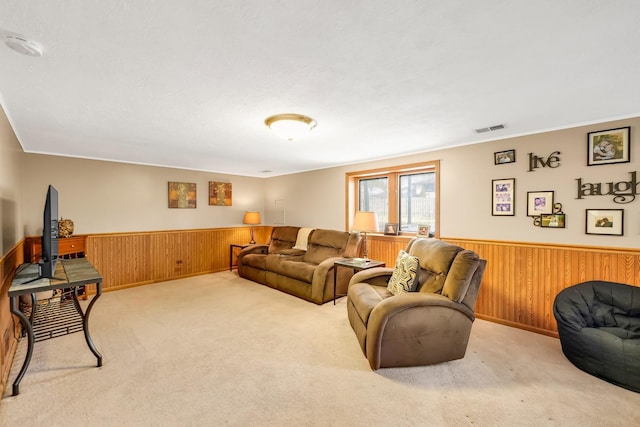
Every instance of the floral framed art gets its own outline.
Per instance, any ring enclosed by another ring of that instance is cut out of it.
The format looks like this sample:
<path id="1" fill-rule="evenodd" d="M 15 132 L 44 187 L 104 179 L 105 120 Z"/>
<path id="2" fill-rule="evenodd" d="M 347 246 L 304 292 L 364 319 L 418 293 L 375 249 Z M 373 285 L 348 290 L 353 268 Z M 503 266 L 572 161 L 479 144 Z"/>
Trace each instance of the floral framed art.
<path id="1" fill-rule="evenodd" d="M 587 162 L 587 166 L 600 165 L 630 162 L 630 127 L 620 128 L 588 133 L 587 150 L 588 157 Z"/>
<path id="2" fill-rule="evenodd" d="M 492 216 L 515 216 L 515 178 L 508 178 L 506 179 L 500 179 L 492 180 Z"/>
<path id="3" fill-rule="evenodd" d="M 539 216 L 545 214 L 553 214 L 554 196 L 554 191 L 537 191 L 535 192 L 527 192 L 527 216 L 534 217 Z"/>
<path id="4" fill-rule="evenodd" d="M 196 208 L 197 202 L 196 183 L 174 182 L 168 182 L 168 208 Z"/>
<path id="5" fill-rule="evenodd" d="M 227 182 L 219 182 L 209 181 L 209 205 L 226 206 L 232 206 L 232 184 Z"/>
<path id="6" fill-rule="evenodd" d="M 622 236 L 624 227 L 624 209 L 586 209 L 586 217 L 585 221 L 586 225 L 585 230 L 585 234 L 608 235 Z"/>

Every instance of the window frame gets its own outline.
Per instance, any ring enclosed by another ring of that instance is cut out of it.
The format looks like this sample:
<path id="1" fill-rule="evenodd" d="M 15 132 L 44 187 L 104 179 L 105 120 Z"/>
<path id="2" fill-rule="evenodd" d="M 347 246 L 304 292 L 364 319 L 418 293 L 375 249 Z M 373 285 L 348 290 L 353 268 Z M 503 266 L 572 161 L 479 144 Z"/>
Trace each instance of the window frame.
<path id="1" fill-rule="evenodd" d="M 426 173 L 433 172 L 435 175 L 435 226 L 434 237 L 440 238 L 440 177 L 439 160 L 435 160 L 412 164 L 350 172 L 345 173 L 346 185 L 346 195 L 345 224 L 347 224 L 347 230 L 351 230 L 354 216 L 359 206 L 359 180 L 364 179 L 379 178 L 386 177 L 388 180 L 388 211 L 389 215 L 388 222 L 400 224 L 400 202 L 399 179 L 400 175 Z M 416 232 L 401 232 L 399 236 L 415 236 Z M 383 236 L 382 231 L 378 235 Z"/>

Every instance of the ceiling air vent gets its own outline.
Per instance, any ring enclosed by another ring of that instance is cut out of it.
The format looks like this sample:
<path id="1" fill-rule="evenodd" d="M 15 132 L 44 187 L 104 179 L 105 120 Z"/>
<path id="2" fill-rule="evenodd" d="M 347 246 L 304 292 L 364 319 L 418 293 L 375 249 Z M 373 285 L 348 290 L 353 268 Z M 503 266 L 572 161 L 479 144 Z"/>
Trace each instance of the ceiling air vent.
<path id="1" fill-rule="evenodd" d="M 490 127 L 480 128 L 475 130 L 476 133 L 479 134 L 487 132 L 495 131 L 500 130 L 505 128 L 506 127 L 502 124 L 498 124 L 500 125 L 488 126 Z"/>

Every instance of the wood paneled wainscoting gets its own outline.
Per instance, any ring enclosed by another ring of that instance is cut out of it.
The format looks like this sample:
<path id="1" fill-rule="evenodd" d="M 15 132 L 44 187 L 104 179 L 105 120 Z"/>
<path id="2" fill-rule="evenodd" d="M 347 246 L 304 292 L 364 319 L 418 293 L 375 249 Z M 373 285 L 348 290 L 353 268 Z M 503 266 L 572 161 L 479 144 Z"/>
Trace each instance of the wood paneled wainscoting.
<path id="1" fill-rule="evenodd" d="M 240 227 L 119 233 L 85 235 L 84 254 L 103 276 L 103 291 L 120 289 L 185 277 L 221 271 L 229 269 L 229 245 L 233 243 L 248 243 L 250 239 L 250 227 Z M 268 243 L 272 227 L 258 225 L 255 229 L 255 238 L 258 243 Z M 38 250 L 38 245 L 28 244 L 25 248 L 25 259 L 33 258 L 30 251 Z M 89 294 L 96 293 L 92 286 L 87 285 Z M 29 242 L 34 239 L 40 239 L 35 237 L 25 239 Z"/>
<path id="2" fill-rule="evenodd" d="M 227 270 L 229 266 L 229 245 L 233 243 L 248 243 L 250 239 L 250 227 L 230 227 L 226 228 L 107 234 L 93 234 L 87 236 L 86 256 L 103 276 L 103 290 L 107 291 L 191 276 Z M 267 243 L 270 236 L 271 227 L 255 227 L 255 238 L 258 243 Z M 89 294 L 93 291 L 89 286 Z"/>
<path id="3" fill-rule="evenodd" d="M 488 261 L 476 307 L 476 314 L 479 318 L 551 336 L 557 337 L 557 327 L 553 312 L 554 298 L 562 289 L 584 281 L 599 280 L 618 282 L 640 287 L 640 249 L 605 248 L 569 245 L 492 241 L 450 238 L 441 238 L 443 240 L 474 251 Z M 369 235 L 369 258 L 386 261 L 388 266 L 393 266 L 399 250 L 405 248 L 409 238 L 403 237 L 373 236 Z"/>
<path id="4" fill-rule="evenodd" d="M 18 325 L 19 321 L 14 319 L 10 309 L 10 304 L 8 294 L 9 289 L 17 267 L 24 262 L 24 240 L 22 240 L 7 252 L 4 256 L 0 256 L 0 285 L 1 289 L 0 298 L 0 384 L 0 390 L 4 390 L 9 376 L 12 360 L 16 350 L 17 338 L 19 332 Z"/>

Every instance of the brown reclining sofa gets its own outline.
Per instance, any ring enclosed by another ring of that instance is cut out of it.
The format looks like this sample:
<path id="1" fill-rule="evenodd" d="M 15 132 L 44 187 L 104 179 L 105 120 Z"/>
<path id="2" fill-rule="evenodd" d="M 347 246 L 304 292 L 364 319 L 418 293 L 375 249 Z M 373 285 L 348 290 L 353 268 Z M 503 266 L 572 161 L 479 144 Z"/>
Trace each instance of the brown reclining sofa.
<path id="1" fill-rule="evenodd" d="M 294 249 L 300 227 L 282 226 L 274 228 L 268 245 L 253 245 L 242 250 L 238 255 L 238 274 L 242 277 L 268 286 L 317 304 L 322 304 L 334 298 L 334 262 L 340 259 L 358 257 L 361 249 L 361 238 L 359 234 L 333 230 L 313 229 L 308 236 L 306 250 Z M 347 287 L 353 271 L 342 267 L 338 272 L 336 294 L 346 294 Z"/>

